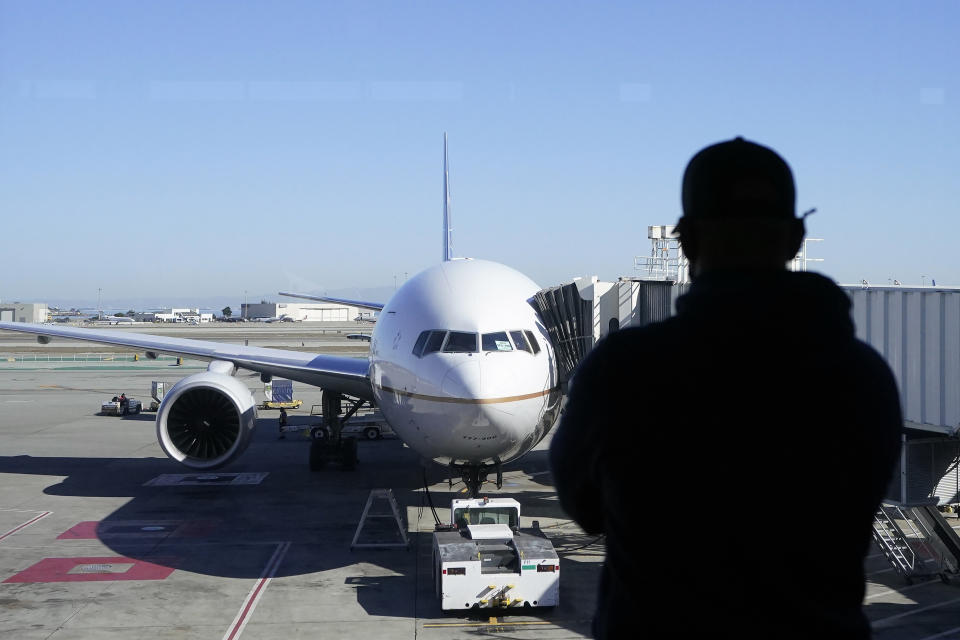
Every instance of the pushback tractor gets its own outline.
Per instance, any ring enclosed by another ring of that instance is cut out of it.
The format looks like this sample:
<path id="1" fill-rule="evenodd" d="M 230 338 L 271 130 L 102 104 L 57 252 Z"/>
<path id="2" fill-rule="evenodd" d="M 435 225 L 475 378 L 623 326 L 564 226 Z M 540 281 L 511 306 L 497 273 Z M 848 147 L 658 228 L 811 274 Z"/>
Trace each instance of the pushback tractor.
<path id="1" fill-rule="evenodd" d="M 526 607 L 551 607 L 559 604 L 559 558 L 551 542 L 545 536 L 520 532 L 520 504 L 516 500 L 505 498 L 497 499 L 482 498 L 478 499 L 453 499 L 450 525 L 439 525 L 434 533 L 433 558 L 436 591 L 443 610 L 484 608 L 499 609 Z"/>

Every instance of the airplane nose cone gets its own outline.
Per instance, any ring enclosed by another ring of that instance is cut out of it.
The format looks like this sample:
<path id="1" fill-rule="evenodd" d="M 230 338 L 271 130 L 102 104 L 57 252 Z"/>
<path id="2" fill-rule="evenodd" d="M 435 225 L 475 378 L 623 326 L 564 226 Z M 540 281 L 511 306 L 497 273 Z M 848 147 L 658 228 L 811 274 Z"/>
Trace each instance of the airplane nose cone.
<path id="1" fill-rule="evenodd" d="M 446 374 L 442 383 L 442 391 L 452 398 L 467 400 L 481 397 L 481 372 L 478 359 L 473 356 L 468 359 L 451 367 Z"/>
<path id="2" fill-rule="evenodd" d="M 481 372 L 483 362 L 478 358 L 473 357 L 450 368 L 444 379 L 442 389 L 450 398 L 452 404 L 449 408 L 452 426 L 450 437 L 464 453 L 464 458 L 478 461 L 501 456 L 515 446 L 517 441 L 515 418 L 498 399 L 492 396 L 498 389 L 490 389 Z"/>

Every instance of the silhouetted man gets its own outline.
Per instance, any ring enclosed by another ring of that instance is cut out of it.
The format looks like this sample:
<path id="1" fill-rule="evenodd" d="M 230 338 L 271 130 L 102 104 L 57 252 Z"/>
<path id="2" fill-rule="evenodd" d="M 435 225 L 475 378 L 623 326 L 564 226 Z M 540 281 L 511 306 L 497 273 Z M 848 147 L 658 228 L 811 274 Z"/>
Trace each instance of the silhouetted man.
<path id="1" fill-rule="evenodd" d="M 677 315 L 665 322 L 615 332 L 597 345 L 575 373 L 566 410 L 550 449 L 556 485 L 563 508 L 589 533 L 605 533 L 607 554 L 594 624 L 596 637 L 646 637 L 867 638 L 871 632 L 861 609 L 864 589 L 863 559 L 870 543 L 872 518 L 887 485 L 898 453 L 902 423 L 897 390 L 891 371 L 875 351 L 855 338 L 848 297 L 833 282 L 817 274 L 787 272 L 784 264 L 795 256 L 804 236 L 804 221 L 795 217 L 795 187 L 789 166 L 772 150 L 739 138 L 705 148 L 690 161 L 683 178 L 680 241 L 690 262 L 693 285 L 677 302 Z"/>

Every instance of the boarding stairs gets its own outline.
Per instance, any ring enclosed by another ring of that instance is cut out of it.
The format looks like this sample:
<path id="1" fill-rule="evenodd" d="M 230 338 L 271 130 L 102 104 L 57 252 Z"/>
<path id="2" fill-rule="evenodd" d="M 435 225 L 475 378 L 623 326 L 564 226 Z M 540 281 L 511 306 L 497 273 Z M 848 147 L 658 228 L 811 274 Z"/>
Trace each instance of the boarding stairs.
<path id="1" fill-rule="evenodd" d="M 915 505 L 882 504 L 875 513 L 873 527 L 873 539 L 893 568 L 909 584 L 918 578 L 938 576 L 945 582 L 960 574 L 960 538 L 939 512 L 935 503 Z"/>

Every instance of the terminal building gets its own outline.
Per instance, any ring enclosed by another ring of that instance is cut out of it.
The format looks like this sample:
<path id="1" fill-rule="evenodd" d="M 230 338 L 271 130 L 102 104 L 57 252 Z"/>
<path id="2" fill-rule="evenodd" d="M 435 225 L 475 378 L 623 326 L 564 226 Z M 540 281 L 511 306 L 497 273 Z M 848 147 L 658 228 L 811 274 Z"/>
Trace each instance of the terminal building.
<path id="1" fill-rule="evenodd" d="M 149 312 L 141 312 L 134 315 L 135 322 L 166 322 L 198 324 L 212 322 L 214 317 L 212 313 L 203 313 L 197 308 L 167 308 L 159 311 Z"/>
<path id="2" fill-rule="evenodd" d="M 25 303 L 16 302 L 12 303 L 0 303 L 0 321 L 9 322 L 41 323 L 48 322 L 49 318 L 49 311 L 47 303 Z"/>
<path id="3" fill-rule="evenodd" d="M 903 447 L 900 460 L 885 500 L 902 505 L 932 503 L 939 506 L 960 504 L 960 287 L 875 285 L 864 282 L 841 286 L 849 297 L 857 337 L 872 346 L 887 362 L 896 378 L 904 417 Z M 582 357 L 610 331 L 663 320 L 673 315 L 677 298 L 689 288 L 689 266 L 669 227 L 650 227 L 651 255 L 634 260 L 640 277 L 624 277 L 615 282 L 601 282 L 596 277 L 574 279 L 571 283 L 539 291 L 533 301 L 556 349 L 561 381 L 567 381 Z M 807 262 L 820 262 L 807 256 L 805 244 L 800 253 L 788 266 L 794 271 L 807 271 Z"/>
<path id="4" fill-rule="evenodd" d="M 241 317 L 248 320 L 265 319 L 284 319 L 289 318 L 294 321 L 347 322 L 362 319 L 372 319 L 372 311 L 342 304 L 321 302 L 262 302 L 260 303 L 242 303 L 241 308 Z"/>

